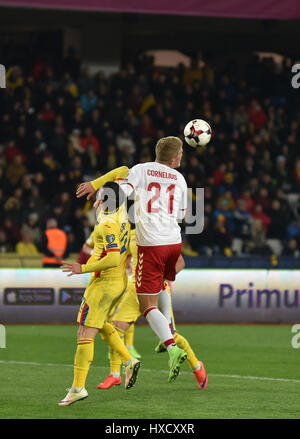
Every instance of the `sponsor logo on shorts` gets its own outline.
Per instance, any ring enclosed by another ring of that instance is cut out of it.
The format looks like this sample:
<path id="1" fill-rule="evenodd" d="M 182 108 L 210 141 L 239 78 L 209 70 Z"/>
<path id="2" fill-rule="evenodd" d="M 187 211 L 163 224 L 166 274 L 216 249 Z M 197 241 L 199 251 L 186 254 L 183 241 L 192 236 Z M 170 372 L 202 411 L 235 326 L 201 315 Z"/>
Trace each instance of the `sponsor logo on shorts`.
<path id="1" fill-rule="evenodd" d="M 83 309 L 86 302 L 86 298 L 84 297 L 83 297 L 80 308 L 81 313 Z"/>

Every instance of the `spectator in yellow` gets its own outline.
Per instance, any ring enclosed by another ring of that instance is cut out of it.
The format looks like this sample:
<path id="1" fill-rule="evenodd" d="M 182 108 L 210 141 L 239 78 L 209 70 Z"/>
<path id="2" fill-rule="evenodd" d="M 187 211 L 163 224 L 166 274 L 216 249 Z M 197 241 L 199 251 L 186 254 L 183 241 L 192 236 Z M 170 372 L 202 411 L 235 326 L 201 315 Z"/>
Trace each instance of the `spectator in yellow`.
<path id="1" fill-rule="evenodd" d="M 16 155 L 13 160 L 13 161 L 8 167 L 6 173 L 7 180 L 14 186 L 18 183 L 21 178 L 25 175 L 27 171 L 25 166 L 23 164 L 21 155 Z"/>
<path id="2" fill-rule="evenodd" d="M 22 72 L 19 66 L 13 66 L 8 69 L 6 76 L 6 82 L 7 88 L 9 92 L 13 91 L 17 88 L 22 86 L 24 82 L 24 78 L 23 77 Z"/>
<path id="3" fill-rule="evenodd" d="M 21 255 L 34 255 L 38 254 L 38 250 L 36 246 L 31 240 L 29 233 L 23 231 L 22 235 L 22 239 L 16 245 L 16 252 Z"/>

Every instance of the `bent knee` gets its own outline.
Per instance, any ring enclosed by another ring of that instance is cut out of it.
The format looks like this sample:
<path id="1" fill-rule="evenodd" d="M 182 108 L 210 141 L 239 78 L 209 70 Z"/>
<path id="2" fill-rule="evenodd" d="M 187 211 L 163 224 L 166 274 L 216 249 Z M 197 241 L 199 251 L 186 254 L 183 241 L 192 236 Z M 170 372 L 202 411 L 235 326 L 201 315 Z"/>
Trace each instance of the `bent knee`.
<path id="1" fill-rule="evenodd" d="M 117 321 L 113 321 L 114 326 L 117 328 L 121 329 L 123 331 L 127 331 L 131 324 L 132 323 L 127 322 Z"/>
<path id="2" fill-rule="evenodd" d="M 92 338 L 94 339 L 96 335 L 99 331 L 98 329 L 89 327 L 82 326 L 80 325 L 77 332 L 77 339 L 82 338 Z"/>
<path id="3" fill-rule="evenodd" d="M 140 308 L 141 313 L 144 315 L 145 312 L 148 308 L 153 307 L 157 307 L 158 301 L 158 295 L 141 295 L 137 298 L 139 298 Z"/>

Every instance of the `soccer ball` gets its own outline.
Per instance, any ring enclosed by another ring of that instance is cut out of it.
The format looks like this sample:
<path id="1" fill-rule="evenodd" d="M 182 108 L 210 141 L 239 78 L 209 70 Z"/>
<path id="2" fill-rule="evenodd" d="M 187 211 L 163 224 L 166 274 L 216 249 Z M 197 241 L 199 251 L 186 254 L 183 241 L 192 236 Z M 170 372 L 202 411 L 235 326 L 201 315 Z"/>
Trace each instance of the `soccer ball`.
<path id="1" fill-rule="evenodd" d="M 192 147 L 202 147 L 206 146 L 209 142 L 211 138 L 211 128 L 209 124 L 205 121 L 201 119 L 194 119 L 185 126 L 184 131 L 185 141 Z"/>

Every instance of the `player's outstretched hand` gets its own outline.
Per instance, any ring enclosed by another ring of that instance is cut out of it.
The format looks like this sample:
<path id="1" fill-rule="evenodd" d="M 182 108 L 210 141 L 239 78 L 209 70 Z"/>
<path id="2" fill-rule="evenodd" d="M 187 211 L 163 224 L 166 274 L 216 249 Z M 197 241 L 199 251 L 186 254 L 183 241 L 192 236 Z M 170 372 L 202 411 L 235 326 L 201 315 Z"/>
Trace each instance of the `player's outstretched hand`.
<path id="1" fill-rule="evenodd" d="M 81 183 L 78 187 L 76 191 L 76 194 L 77 198 L 80 198 L 84 196 L 85 195 L 87 195 L 87 200 L 91 200 L 90 199 L 95 193 L 96 192 L 90 182 L 84 182 L 86 183 Z"/>
<path id="2" fill-rule="evenodd" d="M 63 265 L 61 267 L 63 272 L 67 272 L 71 273 L 67 275 L 68 277 L 71 276 L 75 274 L 81 274 L 82 272 L 81 268 L 81 264 L 77 263 L 74 263 L 63 261 Z"/>

